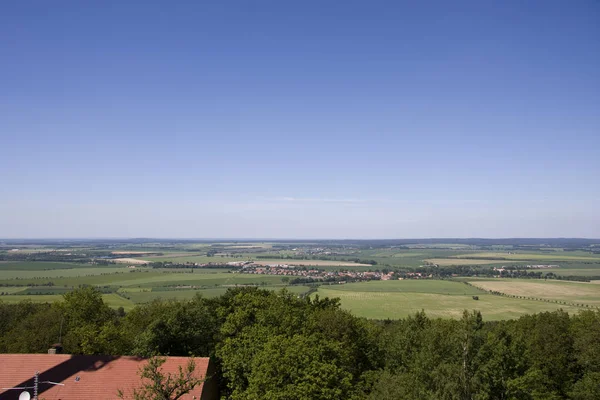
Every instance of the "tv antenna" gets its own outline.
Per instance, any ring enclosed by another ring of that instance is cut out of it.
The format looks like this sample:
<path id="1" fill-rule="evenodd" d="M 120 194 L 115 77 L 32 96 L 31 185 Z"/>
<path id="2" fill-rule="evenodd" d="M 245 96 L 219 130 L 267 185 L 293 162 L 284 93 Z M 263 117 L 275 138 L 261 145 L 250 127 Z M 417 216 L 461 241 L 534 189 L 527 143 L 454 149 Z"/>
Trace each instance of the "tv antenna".
<path id="1" fill-rule="evenodd" d="M 17 387 L 7 388 L 1 388 L 4 390 L 25 390 L 19 396 L 19 400 L 30 400 L 31 396 L 26 389 L 33 389 L 34 393 L 33 400 L 38 400 L 38 390 L 39 384 L 48 384 L 60 386 L 66 386 L 62 383 L 60 383 L 49 381 L 39 381 L 39 371 L 36 371 L 34 375 L 34 386 Z"/>

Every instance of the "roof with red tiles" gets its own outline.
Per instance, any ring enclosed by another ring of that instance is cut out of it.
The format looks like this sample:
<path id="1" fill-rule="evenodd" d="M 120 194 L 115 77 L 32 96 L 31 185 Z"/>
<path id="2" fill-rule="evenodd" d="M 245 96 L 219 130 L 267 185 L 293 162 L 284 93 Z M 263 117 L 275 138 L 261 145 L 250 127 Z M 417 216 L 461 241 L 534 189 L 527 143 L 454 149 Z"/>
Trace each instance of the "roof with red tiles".
<path id="1" fill-rule="evenodd" d="M 52 400 L 109 400 L 117 399 L 118 390 L 123 390 L 126 399 L 131 397 L 132 390 L 141 386 L 142 382 L 138 371 L 147 363 L 147 359 L 125 356 L 98 356 L 51 354 L 0 354 L 0 400 L 17 400 L 22 390 L 8 390 L 2 388 L 25 387 L 33 386 L 35 372 L 39 371 L 39 381 L 50 381 L 64 384 L 64 386 L 57 386 L 49 384 L 39 384 L 39 399 Z M 185 357 L 166 357 L 166 361 L 161 367 L 163 373 L 178 373 L 180 365 L 184 370 L 191 358 Z M 196 365 L 195 374 L 200 378 L 204 378 L 208 375 L 209 363 L 209 358 L 193 358 Z M 203 391 L 205 384 L 200 384 L 188 394 L 181 397 L 182 400 L 203 399 L 209 398 Z M 33 389 L 27 389 L 30 394 L 33 399 Z"/>

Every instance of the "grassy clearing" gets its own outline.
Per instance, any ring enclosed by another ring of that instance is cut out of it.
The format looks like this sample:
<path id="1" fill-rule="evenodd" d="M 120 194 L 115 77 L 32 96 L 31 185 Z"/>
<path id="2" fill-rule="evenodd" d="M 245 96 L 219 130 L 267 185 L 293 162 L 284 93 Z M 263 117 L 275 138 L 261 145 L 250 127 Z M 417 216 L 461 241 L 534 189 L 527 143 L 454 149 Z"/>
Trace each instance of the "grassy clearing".
<path id="1" fill-rule="evenodd" d="M 600 305 L 600 286 L 587 283 L 571 282 L 548 280 L 522 280 L 513 279 L 507 280 L 472 281 L 471 284 L 486 290 L 496 291 L 511 295 L 544 299 L 565 301 L 570 303 L 583 304 L 588 304 L 594 306 Z"/>
<path id="2" fill-rule="evenodd" d="M 401 292 L 424 293 L 428 293 L 452 295 L 477 295 L 482 294 L 482 291 L 460 282 L 440 280 L 391 280 L 389 281 L 376 281 L 352 283 L 342 285 L 338 284 L 326 286 L 322 286 L 328 290 L 337 291 L 366 292 Z"/>
<path id="3" fill-rule="evenodd" d="M 350 311 L 357 316 L 375 319 L 393 319 L 402 318 L 423 310 L 431 317 L 452 318 L 460 318 L 464 310 L 480 310 L 486 320 L 499 320 L 517 318 L 522 315 L 546 311 L 552 311 L 561 308 L 569 312 L 578 312 L 578 308 L 537 301 L 524 300 L 484 294 L 478 294 L 480 300 L 473 300 L 472 296 L 406 292 L 360 292 L 332 290 L 328 287 L 320 287 L 316 293 L 322 297 L 340 298 L 342 307 Z"/>

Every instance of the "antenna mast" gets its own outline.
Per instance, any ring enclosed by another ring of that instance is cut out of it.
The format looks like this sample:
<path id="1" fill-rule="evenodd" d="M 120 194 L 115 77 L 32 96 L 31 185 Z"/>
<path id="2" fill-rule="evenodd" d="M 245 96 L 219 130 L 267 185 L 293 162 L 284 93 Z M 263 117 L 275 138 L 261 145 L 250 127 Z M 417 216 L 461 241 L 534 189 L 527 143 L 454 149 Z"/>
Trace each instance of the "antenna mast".
<path id="1" fill-rule="evenodd" d="M 38 394 L 39 376 L 39 371 L 36 371 L 34 377 L 34 395 L 33 400 L 38 400 Z"/>

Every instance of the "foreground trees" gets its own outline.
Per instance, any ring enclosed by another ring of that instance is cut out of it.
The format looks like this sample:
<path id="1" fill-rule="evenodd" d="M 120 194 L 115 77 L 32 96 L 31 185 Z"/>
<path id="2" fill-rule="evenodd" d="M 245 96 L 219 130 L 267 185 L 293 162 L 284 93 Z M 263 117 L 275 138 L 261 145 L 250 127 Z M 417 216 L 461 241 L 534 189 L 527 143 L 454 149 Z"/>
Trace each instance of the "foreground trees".
<path id="1" fill-rule="evenodd" d="M 51 305 L 38 305 L 26 302 L 14 305 L 0 304 L 0 352 L 44 352 L 61 337 L 66 353 L 107 354 L 209 356 L 215 361 L 223 399 L 455 399 L 459 400 L 512 399 L 518 400 L 571 399 L 583 400 L 600 399 L 600 311 L 585 311 L 571 316 L 561 311 L 525 316 L 513 321 L 485 322 L 479 312 L 465 312 L 460 320 L 430 319 L 422 312 L 398 321 L 371 321 L 357 318 L 340 309 L 338 301 L 316 297 L 300 299 L 287 292 L 275 293 L 254 288 L 231 289 L 221 297 L 210 299 L 198 297 L 190 301 L 157 301 L 137 307 L 124 315 L 107 308 L 97 290 L 87 288 L 65 295 L 65 301 Z"/>

